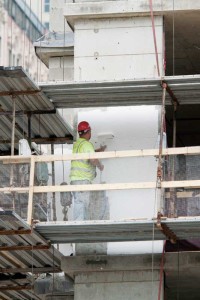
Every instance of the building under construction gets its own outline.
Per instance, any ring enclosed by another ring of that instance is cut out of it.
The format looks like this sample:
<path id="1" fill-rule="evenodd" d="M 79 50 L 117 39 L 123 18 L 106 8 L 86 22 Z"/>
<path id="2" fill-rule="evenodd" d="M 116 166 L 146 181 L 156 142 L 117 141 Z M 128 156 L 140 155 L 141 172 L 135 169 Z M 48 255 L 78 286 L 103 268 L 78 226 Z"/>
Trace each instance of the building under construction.
<path id="1" fill-rule="evenodd" d="M 49 82 L 36 82 L 33 78 L 42 78 L 41 67 L 31 78 L 23 67 L 3 65 L 0 69 L 0 123 L 1 127 L 0 144 L 0 196 L 0 299 L 83 300 L 141 299 L 150 300 L 191 300 L 199 298 L 200 224 L 200 183 L 199 176 L 200 134 L 199 130 L 200 114 L 200 54 L 199 31 L 200 1 L 181 0 L 76 1 L 50 0 L 50 32 L 36 40 L 34 44 L 36 56 L 49 68 Z M 99 159 L 104 165 L 103 172 L 98 171 L 94 183 L 85 185 L 70 185 L 70 170 L 71 160 Z M 72 154 L 72 146 L 77 137 L 77 123 L 87 119 L 92 129 L 91 140 L 95 148 L 106 146 L 106 152 Z M 90 192 L 90 202 L 87 208 L 87 217 L 82 220 L 74 220 L 74 192 Z M 14 21 L 13 10 L 5 0 L 5 9 L 9 10 L 9 18 Z M 18 9 L 21 1 L 13 0 Z"/>

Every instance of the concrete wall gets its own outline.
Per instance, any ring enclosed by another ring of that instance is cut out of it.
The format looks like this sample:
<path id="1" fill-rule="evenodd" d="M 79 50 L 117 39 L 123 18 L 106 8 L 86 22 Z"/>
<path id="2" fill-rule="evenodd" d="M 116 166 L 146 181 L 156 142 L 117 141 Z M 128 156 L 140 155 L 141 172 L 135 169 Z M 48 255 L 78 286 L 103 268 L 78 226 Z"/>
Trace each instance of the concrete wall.
<path id="1" fill-rule="evenodd" d="M 65 19 L 64 20 L 63 11 L 64 7 L 66 4 L 67 3 L 71 3 L 74 1 L 70 0 L 51 0 L 50 7 L 50 31 L 61 32 L 71 31 Z"/>
<path id="2" fill-rule="evenodd" d="M 75 71 L 74 75 L 76 81 L 109 80 L 119 80 L 148 77 L 156 77 L 157 75 L 156 59 L 153 39 L 152 26 L 150 17 L 133 17 L 129 18 L 120 18 L 88 20 L 80 20 L 76 22 L 74 26 L 75 30 L 75 45 L 74 49 Z M 162 17 L 155 17 L 155 23 L 160 70 L 162 74 L 163 32 L 163 22 Z"/>
<path id="3" fill-rule="evenodd" d="M 64 58 L 62 54 L 60 56 L 58 55 L 49 58 L 49 80 L 52 81 L 73 81 L 74 79 L 74 57 L 72 56 L 64 56 Z M 71 30 L 63 14 L 63 10 L 66 3 L 70 3 L 74 1 L 71 0 L 51 0 L 50 17 L 50 32 L 66 33 L 70 31 L 72 31 Z M 63 40 L 63 46 L 65 43 L 64 38 Z M 62 49 L 59 50 L 62 52 Z"/>
<path id="4" fill-rule="evenodd" d="M 64 57 L 50 57 L 49 62 L 49 80 L 52 81 L 73 81 L 74 77 L 74 57 L 72 56 L 66 56 Z"/>
<path id="5" fill-rule="evenodd" d="M 92 272 L 92 274 L 83 274 L 76 276 L 75 281 L 75 287 L 74 296 L 76 300 L 80 300 L 84 299 L 91 300 L 120 300 L 124 299 L 128 300 L 139 299 L 148 300 L 157 299 L 159 283 L 159 271 L 154 271 L 153 281 L 152 278 L 152 271 L 133 271 L 125 272 L 121 271 L 121 272 L 98 273 Z"/>
<path id="6" fill-rule="evenodd" d="M 152 266 L 152 254 L 147 255 L 113 256 L 84 256 L 64 257 L 61 264 L 63 270 L 75 278 L 75 282 L 74 299 L 79 300 L 85 299 L 90 300 L 120 300 L 124 299 L 128 300 L 139 299 L 148 300 L 157 299 L 159 289 L 160 273 L 160 263 L 161 255 L 154 256 L 154 263 Z M 161 299 L 163 299 L 163 293 L 161 292 Z"/>

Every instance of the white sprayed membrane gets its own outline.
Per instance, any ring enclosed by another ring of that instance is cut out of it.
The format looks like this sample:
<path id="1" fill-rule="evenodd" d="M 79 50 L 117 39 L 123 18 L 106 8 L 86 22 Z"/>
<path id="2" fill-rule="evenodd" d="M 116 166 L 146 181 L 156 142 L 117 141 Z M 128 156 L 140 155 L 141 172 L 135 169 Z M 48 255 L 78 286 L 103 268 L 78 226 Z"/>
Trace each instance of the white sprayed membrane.
<path id="1" fill-rule="evenodd" d="M 133 107 L 120 107 L 96 109 L 84 111 L 79 111 L 78 116 L 78 122 L 85 120 L 90 123 L 92 130 L 92 136 L 91 141 L 97 149 L 100 145 L 107 145 L 106 151 L 116 151 L 146 149 L 153 149 L 157 147 L 159 116 L 159 107 L 155 106 L 135 106 Z M 137 190 L 115 191 L 109 191 L 105 193 L 109 199 L 110 217 L 111 220 L 133 219 L 145 218 L 150 219 L 156 216 L 156 211 L 157 207 L 155 190 L 151 189 L 139 189 Z M 102 181 L 106 183 L 137 182 L 156 181 L 157 165 L 157 161 L 155 157 L 147 157 L 141 158 L 114 159 L 103 159 L 104 169 L 100 177 L 99 171 L 94 183 L 98 183 Z M 163 242 L 153 242 L 153 229 L 152 227 L 152 242 L 138 242 L 108 243 L 108 254 L 118 254 L 141 253 L 161 252 L 162 248 Z"/>

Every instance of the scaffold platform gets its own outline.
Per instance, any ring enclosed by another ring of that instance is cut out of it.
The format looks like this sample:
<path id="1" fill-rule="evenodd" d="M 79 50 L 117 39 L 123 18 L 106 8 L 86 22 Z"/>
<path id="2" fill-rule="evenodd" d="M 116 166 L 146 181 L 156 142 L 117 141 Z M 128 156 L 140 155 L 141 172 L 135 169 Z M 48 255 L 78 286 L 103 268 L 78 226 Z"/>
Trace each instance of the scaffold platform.
<path id="1" fill-rule="evenodd" d="M 159 221 L 156 219 L 153 220 L 143 219 L 126 220 L 122 221 L 102 220 L 100 221 L 56 222 L 38 223 L 34 229 L 46 239 L 51 241 L 51 243 L 73 243 L 106 242 L 144 241 L 161 240 L 171 239 L 169 240 L 200 239 L 200 217 L 186 217 L 184 218 L 164 218 Z"/>

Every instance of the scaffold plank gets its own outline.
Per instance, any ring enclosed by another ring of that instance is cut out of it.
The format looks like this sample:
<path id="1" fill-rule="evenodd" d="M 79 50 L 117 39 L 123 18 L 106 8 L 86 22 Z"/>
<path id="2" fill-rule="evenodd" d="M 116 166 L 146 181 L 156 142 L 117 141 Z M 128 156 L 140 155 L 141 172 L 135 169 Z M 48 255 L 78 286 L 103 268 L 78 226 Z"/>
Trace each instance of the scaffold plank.
<path id="1" fill-rule="evenodd" d="M 200 86 L 200 75 L 189 75 L 187 76 L 165 76 L 161 78 L 150 79 L 146 78 L 137 79 L 133 80 L 113 81 L 83 82 L 61 82 L 41 83 L 40 88 L 49 99 L 51 99 L 56 108 L 70 108 L 115 106 L 151 105 L 161 105 L 162 93 L 161 81 L 165 81 L 169 87 L 171 91 L 175 94 L 181 105 L 184 104 L 199 104 Z M 169 94 L 166 94 L 166 105 L 171 105 L 171 98 Z"/>
<path id="2" fill-rule="evenodd" d="M 35 230 L 53 243 L 77 243 L 108 242 L 141 241 L 164 240 L 168 238 L 156 227 L 157 220 L 142 219 L 142 220 L 115 221 L 107 220 L 102 221 L 56 222 L 40 223 L 35 225 Z M 171 231 L 175 234 L 178 240 L 192 238 L 199 239 L 200 235 L 200 217 L 184 217 L 186 218 L 165 219 L 161 219 L 161 224 L 165 225 Z"/>
<path id="3" fill-rule="evenodd" d="M 50 268 L 55 268 L 59 269 L 61 261 L 62 255 L 59 251 L 52 246 L 50 246 L 48 241 L 42 236 L 28 225 L 26 221 L 22 220 L 17 214 L 12 211 L 0 211 L 0 226 L 1 230 L 7 231 L 16 231 L 16 235 L 0 235 L 0 250 L 2 250 L 0 257 L 0 265 L 12 270 L 20 268 L 24 269 L 29 268 L 30 270 L 30 265 L 33 264 L 35 268 L 44 268 L 47 266 Z M 27 231 L 27 234 L 18 234 L 18 228 L 22 228 Z M 34 258 L 32 255 L 32 250 L 34 250 Z"/>

